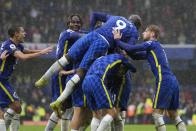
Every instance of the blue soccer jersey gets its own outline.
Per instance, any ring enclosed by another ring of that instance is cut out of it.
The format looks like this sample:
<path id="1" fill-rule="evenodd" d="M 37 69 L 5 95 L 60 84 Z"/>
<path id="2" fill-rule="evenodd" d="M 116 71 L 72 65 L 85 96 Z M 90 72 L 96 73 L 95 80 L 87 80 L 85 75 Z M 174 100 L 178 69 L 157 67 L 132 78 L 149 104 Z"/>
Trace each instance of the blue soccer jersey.
<path id="1" fill-rule="evenodd" d="M 112 31 L 119 29 L 122 34 L 122 36 L 121 41 L 126 42 L 130 44 L 135 44 L 135 43 L 138 39 L 139 35 L 138 34 L 137 28 L 135 26 L 132 22 L 127 20 L 126 18 L 119 16 L 114 16 L 103 13 L 100 13 L 96 12 L 91 15 L 91 24 L 90 22 L 91 30 L 95 29 L 93 28 L 95 25 L 96 21 L 101 21 L 105 22 L 101 27 L 95 30 L 97 32 L 106 38 L 107 41 L 112 45 L 114 43 L 114 39 Z"/>
<path id="2" fill-rule="evenodd" d="M 154 108 L 163 109 L 177 109 L 179 104 L 179 91 L 178 82 L 176 78 L 170 69 L 169 63 L 165 52 L 161 45 L 158 41 L 154 40 L 155 41 L 148 41 L 141 43 L 142 44 L 127 47 L 125 44 L 125 43 L 118 41 L 118 44 L 119 46 L 127 51 L 132 54 L 133 53 L 139 51 L 146 51 L 146 58 L 148 61 L 151 67 L 151 69 L 156 79 L 156 88 L 154 97 L 153 102 L 153 106 Z"/>
<path id="3" fill-rule="evenodd" d="M 1 60 L 0 58 L 0 79 L 9 79 L 9 78 L 13 72 L 15 64 L 17 64 L 17 60 L 14 56 L 14 52 L 18 50 L 22 51 L 23 53 L 24 49 L 24 48 L 22 44 L 15 45 L 9 38 L 8 40 L 2 43 L 0 52 L 2 53 L 3 52 L 6 50 L 7 50 L 9 55 L 5 60 Z"/>
<path id="4" fill-rule="evenodd" d="M 8 107 L 9 104 L 15 101 L 19 101 L 19 99 L 13 87 L 9 84 L 8 80 L 12 73 L 13 73 L 14 67 L 17 62 L 17 60 L 15 56 L 14 55 L 15 51 L 17 51 L 18 50 L 23 52 L 24 50 L 24 48 L 22 44 L 17 44 L 17 45 L 13 43 L 9 38 L 8 40 L 2 43 L 1 48 L 1 53 L 7 50 L 9 55 L 6 59 L 2 60 L 0 58 L 0 106 L 1 108 L 5 108 Z"/>
<path id="5" fill-rule="evenodd" d="M 106 86 L 109 85 L 110 81 L 116 78 L 116 77 L 123 76 L 127 70 L 128 69 L 132 69 L 130 70 L 135 71 L 135 69 L 129 62 L 125 57 L 119 54 L 113 54 L 105 56 L 99 58 L 92 64 L 85 77 L 82 87 L 85 95 L 86 95 L 88 107 L 92 110 L 96 110 L 106 108 L 112 108 L 114 104 L 114 100 L 110 91 L 110 88 Z"/>

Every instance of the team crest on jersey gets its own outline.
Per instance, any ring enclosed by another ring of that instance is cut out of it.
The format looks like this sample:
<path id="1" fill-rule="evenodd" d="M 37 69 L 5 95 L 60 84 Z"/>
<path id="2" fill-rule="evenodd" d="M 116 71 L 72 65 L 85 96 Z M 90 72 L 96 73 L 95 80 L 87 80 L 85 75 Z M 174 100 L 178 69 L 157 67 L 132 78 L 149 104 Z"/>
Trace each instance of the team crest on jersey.
<path id="1" fill-rule="evenodd" d="M 10 47 L 13 51 L 14 50 L 16 49 L 16 46 L 13 44 L 11 44 Z"/>

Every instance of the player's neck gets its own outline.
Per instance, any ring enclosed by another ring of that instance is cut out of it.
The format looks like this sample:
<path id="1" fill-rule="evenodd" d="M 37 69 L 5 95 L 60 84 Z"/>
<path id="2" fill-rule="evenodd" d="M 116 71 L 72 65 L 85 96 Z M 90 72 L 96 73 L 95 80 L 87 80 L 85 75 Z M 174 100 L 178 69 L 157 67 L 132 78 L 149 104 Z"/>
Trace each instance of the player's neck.
<path id="1" fill-rule="evenodd" d="M 17 45 L 18 43 L 19 45 L 19 41 L 15 40 L 17 39 L 11 38 L 10 39 L 13 43 Z"/>
<path id="2" fill-rule="evenodd" d="M 148 40 L 153 41 L 157 41 L 157 39 L 153 37 L 152 37 Z"/>

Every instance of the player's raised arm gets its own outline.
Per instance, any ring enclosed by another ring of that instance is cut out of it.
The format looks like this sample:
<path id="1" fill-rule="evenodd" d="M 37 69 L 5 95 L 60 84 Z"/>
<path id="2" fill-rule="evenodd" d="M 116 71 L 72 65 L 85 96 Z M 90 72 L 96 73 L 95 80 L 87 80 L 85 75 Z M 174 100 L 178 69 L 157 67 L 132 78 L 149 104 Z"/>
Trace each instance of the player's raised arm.
<path id="1" fill-rule="evenodd" d="M 90 29 L 91 31 L 94 30 L 95 26 L 97 21 L 106 22 L 110 16 L 111 15 L 109 15 L 106 13 L 97 12 L 93 12 L 90 17 Z"/>

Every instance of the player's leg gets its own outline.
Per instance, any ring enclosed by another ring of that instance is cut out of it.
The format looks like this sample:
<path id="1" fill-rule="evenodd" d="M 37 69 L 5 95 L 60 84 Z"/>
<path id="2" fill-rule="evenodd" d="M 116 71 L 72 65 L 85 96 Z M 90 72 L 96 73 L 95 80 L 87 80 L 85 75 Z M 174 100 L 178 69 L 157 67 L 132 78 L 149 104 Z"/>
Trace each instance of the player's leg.
<path id="1" fill-rule="evenodd" d="M 113 123 L 115 124 L 113 124 L 114 128 L 112 129 L 116 129 L 113 131 L 123 131 L 124 129 L 124 122 L 121 116 L 121 112 L 119 108 L 117 110 L 117 117 L 115 118 Z"/>
<path id="2" fill-rule="evenodd" d="M 179 85 L 177 80 L 176 77 L 172 77 L 170 85 L 172 85 L 171 92 L 172 92 L 171 95 L 172 97 L 170 105 L 167 111 L 167 113 L 171 119 L 175 122 L 176 127 L 178 131 L 186 131 L 186 127 L 185 124 L 178 114 L 177 111 L 179 104 Z"/>
<path id="3" fill-rule="evenodd" d="M 36 80 L 35 86 L 39 88 L 40 87 L 44 87 L 48 82 L 52 75 L 59 71 L 60 70 L 65 66 L 69 64 L 71 60 L 71 58 L 67 55 L 63 55 L 60 59 L 55 62 L 45 73 L 37 82 Z"/>
<path id="4" fill-rule="evenodd" d="M 90 36 L 92 34 L 87 34 L 89 35 L 86 35 L 75 42 L 71 48 L 70 48 L 68 53 L 55 62 L 46 72 L 35 84 L 36 87 L 42 87 L 46 85 L 50 78 L 54 73 L 59 71 L 63 67 L 67 65 L 71 62 L 76 62 L 81 60 L 85 53 L 87 51 L 90 44 L 89 42 Z"/>
<path id="5" fill-rule="evenodd" d="M 12 122 L 12 127 L 11 125 L 10 130 L 14 131 L 18 131 L 19 130 L 20 122 L 20 115 L 22 108 L 21 110 L 21 105 L 19 101 L 14 101 L 14 102 L 10 104 L 8 109 L 7 110 L 4 114 L 5 124 L 6 122 L 6 129 L 7 127 L 7 130 Z"/>
<path id="6" fill-rule="evenodd" d="M 57 124 L 59 119 L 57 115 L 53 112 L 50 116 L 50 117 L 46 126 L 45 131 L 53 131 Z"/>
<path id="7" fill-rule="evenodd" d="M 87 107 L 85 107 L 83 112 L 82 115 L 84 121 L 83 121 L 81 126 L 79 130 L 80 131 L 85 131 L 90 124 L 93 116 L 91 110 Z"/>
<path id="8" fill-rule="evenodd" d="M 186 125 L 185 124 L 178 114 L 176 110 L 167 110 L 167 112 L 169 116 L 172 120 L 174 120 L 176 127 L 178 131 L 186 131 Z"/>
<path id="9" fill-rule="evenodd" d="M 110 109 L 106 109 L 107 114 L 103 117 L 100 123 L 98 129 L 97 127 L 97 131 L 102 131 L 106 129 L 110 126 L 111 126 L 111 122 L 115 119 L 113 118 L 116 118 L 117 113 L 115 108 L 114 107 Z"/>
<path id="10" fill-rule="evenodd" d="M 21 108 L 21 104 L 19 98 L 16 93 L 13 87 L 10 86 L 9 82 L 5 80 L 6 81 L 0 81 L 0 96 L 5 96 L 1 98 L 0 98 L 3 103 L 6 104 L 3 106 L 8 107 L 8 108 L 4 114 L 4 118 L 6 126 L 7 129 L 10 126 L 11 122 L 13 122 L 12 130 L 17 131 L 19 129 L 20 121 L 20 114 L 22 109 Z M 12 120 L 14 116 L 15 119 L 12 121 Z"/>
<path id="11" fill-rule="evenodd" d="M 154 109 L 153 114 L 152 115 L 154 120 L 155 126 L 157 131 L 166 131 L 166 128 L 165 123 L 163 119 L 163 116 L 164 110 L 158 109 Z"/>
<path id="12" fill-rule="evenodd" d="M 4 114 L 2 110 L 0 108 L 0 131 L 6 131 L 6 127 L 5 122 L 3 118 L 4 118 L 3 115 Z"/>
<path id="13" fill-rule="evenodd" d="M 84 109 L 81 107 L 74 107 L 74 114 L 72 118 L 71 125 L 71 129 L 78 130 L 80 130 L 78 129 L 82 126 L 82 122 L 86 119 L 83 118 Z"/>
<path id="14" fill-rule="evenodd" d="M 83 92 L 81 84 L 79 84 L 77 88 L 72 94 L 72 100 L 74 108 L 74 113 L 71 123 L 71 129 L 73 129 L 83 131 L 85 130 L 89 123 L 88 122 L 92 115 L 91 116 L 91 111 L 87 108 L 86 97 Z"/>
<path id="15" fill-rule="evenodd" d="M 100 110 L 96 110 L 98 111 L 93 111 L 93 117 L 91 121 L 91 131 L 97 131 L 98 126 L 99 127 L 102 117 L 102 111 Z"/>
<path id="16" fill-rule="evenodd" d="M 61 120 L 61 131 L 68 131 L 70 126 L 70 122 L 73 114 L 73 108 L 71 107 L 72 108 L 67 108 L 63 114 L 62 113 Z"/>

